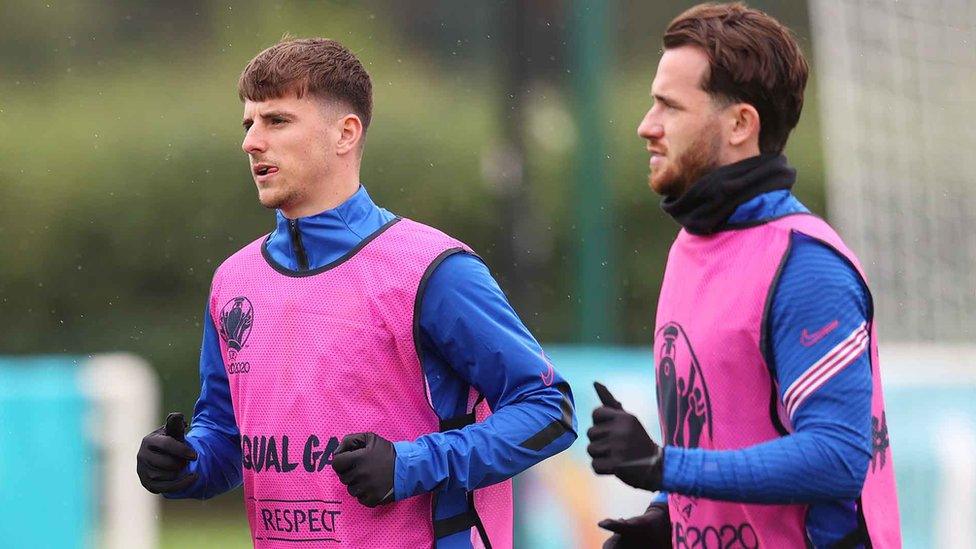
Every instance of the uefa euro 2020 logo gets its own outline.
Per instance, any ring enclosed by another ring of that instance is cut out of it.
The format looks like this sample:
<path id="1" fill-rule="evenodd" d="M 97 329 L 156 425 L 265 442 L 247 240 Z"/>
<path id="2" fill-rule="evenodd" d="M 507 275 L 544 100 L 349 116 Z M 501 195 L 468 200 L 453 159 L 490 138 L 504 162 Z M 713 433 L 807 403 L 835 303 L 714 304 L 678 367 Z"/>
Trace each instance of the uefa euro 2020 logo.
<path id="1" fill-rule="evenodd" d="M 227 345 L 229 354 L 232 359 L 243 347 L 251 330 L 253 323 L 253 310 L 251 302 L 244 296 L 233 298 L 226 303 L 221 311 L 220 316 L 219 332 L 221 337 Z"/>

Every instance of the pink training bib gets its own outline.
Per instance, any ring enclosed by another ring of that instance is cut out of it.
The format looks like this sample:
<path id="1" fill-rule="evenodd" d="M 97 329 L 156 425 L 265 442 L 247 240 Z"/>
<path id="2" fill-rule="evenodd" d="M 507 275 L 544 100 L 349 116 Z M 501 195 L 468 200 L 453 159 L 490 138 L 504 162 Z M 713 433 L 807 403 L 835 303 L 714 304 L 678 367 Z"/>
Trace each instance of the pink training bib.
<path id="1" fill-rule="evenodd" d="M 816 390 L 818 379 L 800 380 L 802 386 L 787 388 L 784 405 L 762 352 L 767 303 L 794 230 L 822 241 L 846 257 L 864 277 L 856 258 L 827 224 L 813 215 L 791 215 L 762 225 L 699 236 L 682 230 L 671 248 L 659 302 L 654 343 L 660 416 L 666 445 L 717 450 L 742 449 L 789 433 L 792 406 L 805 392 Z M 761 505 L 716 501 L 671 493 L 669 497 L 673 542 L 675 548 L 700 547 L 804 547 L 807 539 L 805 525 L 807 505 Z M 884 447 L 872 462 L 857 506 L 859 518 L 875 548 L 901 547 L 897 502 L 890 448 Z M 886 423 L 875 337 L 870 324 L 863 327 L 863 338 L 870 339 L 873 385 L 872 414 L 876 429 Z"/>
<path id="2" fill-rule="evenodd" d="M 333 453 L 345 434 L 372 431 L 391 441 L 411 440 L 439 429 L 439 420 L 430 402 L 414 336 L 417 294 L 426 272 L 440 255 L 470 249 L 433 228 L 405 219 L 395 219 L 339 261 L 316 270 L 295 272 L 279 267 L 264 256 L 263 238 L 250 244 L 224 262 L 214 276 L 209 311 L 221 334 L 221 348 L 227 371 L 235 416 L 241 435 L 245 505 L 255 548 L 329 547 L 434 547 L 431 494 L 425 494 L 369 509 L 350 496 L 331 467 Z M 475 492 L 474 502 L 493 547 L 512 547 L 511 483 L 507 481 Z M 487 415 L 487 405 L 478 408 L 479 421 Z M 478 531 L 472 527 L 472 539 L 481 541 Z"/>

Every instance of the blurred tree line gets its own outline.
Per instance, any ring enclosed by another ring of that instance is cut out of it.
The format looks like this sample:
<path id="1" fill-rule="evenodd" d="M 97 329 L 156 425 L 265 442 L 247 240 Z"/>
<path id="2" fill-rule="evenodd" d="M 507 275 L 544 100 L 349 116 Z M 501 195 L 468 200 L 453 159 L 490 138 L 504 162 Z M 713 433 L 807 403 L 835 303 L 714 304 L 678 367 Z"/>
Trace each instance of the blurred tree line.
<path id="1" fill-rule="evenodd" d="M 162 374 L 165 409 L 190 409 L 198 393 L 197 363 L 202 317 L 213 269 L 230 254 L 273 228 L 273 215 L 258 204 L 241 143 L 237 75 L 249 59 L 284 35 L 334 37 L 355 51 L 373 76 L 376 103 L 361 178 L 376 201 L 393 212 L 439 227 L 471 244 L 485 259 L 531 330 L 544 343 L 574 343 L 580 318 L 577 252 L 582 237 L 574 209 L 574 156 L 596 136 L 581 135 L 575 122 L 572 2 L 551 0 L 521 3 L 435 0 L 299 3 L 250 2 L 36 2 L 5 0 L 0 9 L 8 25 L 0 44 L 0 354 L 90 354 L 122 350 L 145 356 Z M 648 92 L 659 54 L 661 31 L 690 1 L 610 2 L 605 81 L 604 171 L 611 198 L 604 208 L 613 229 L 606 283 L 614 288 L 611 329 L 601 343 L 650 346 L 657 295 L 668 247 L 677 230 L 646 185 L 647 155 L 635 128 L 650 104 Z M 815 81 L 810 81 L 804 115 L 786 153 L 800 172 L 799 197 L 818 213 L 824 206 Z M 805 3 L 752 2 L 792 26 L 810 53 Z M 531 234 L 513 235 L 505 171 L 520 169 L 519 208 L 535 220 Z M 507 165 L 503 147 L 514 131 L 522 153 L 520 166 Z M 513 249 L 534 263 L 531 279 L 521 277 Z M 522 72 L 517 86 L 511 83 L 512 58 Z"/>

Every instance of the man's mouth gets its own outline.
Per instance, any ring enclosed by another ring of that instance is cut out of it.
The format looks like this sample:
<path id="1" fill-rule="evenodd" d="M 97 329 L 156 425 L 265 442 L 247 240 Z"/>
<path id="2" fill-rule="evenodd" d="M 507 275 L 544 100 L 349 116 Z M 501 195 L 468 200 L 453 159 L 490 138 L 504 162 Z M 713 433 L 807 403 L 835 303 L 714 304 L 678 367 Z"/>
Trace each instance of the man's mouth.
<path id="1" fill-rule="evenodd" d="M 264 176 L 276 173 L 278 171 L 278 167 L 270 164 L 260 163 L 253 166 L 252 169 L 253 173 L 257 176 Z"/>

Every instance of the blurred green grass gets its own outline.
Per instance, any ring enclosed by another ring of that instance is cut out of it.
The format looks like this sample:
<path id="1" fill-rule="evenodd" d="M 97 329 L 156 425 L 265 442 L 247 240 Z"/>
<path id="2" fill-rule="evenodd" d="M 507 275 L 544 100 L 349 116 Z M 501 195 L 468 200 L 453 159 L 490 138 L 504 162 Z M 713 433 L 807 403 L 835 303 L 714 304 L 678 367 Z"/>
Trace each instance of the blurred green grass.
<path id="1" fill-rule="evenodd" d="M 159 533 L 159 549 L 207 549 L 212 548 L 227 549 L 248 548 L 252 547 L 249 529 L 244 509 L 241 489 L 239 489 L 209 501 L 186 500 L 174 501 L 165 500 L 161 507 L 161 523 Z"/>

